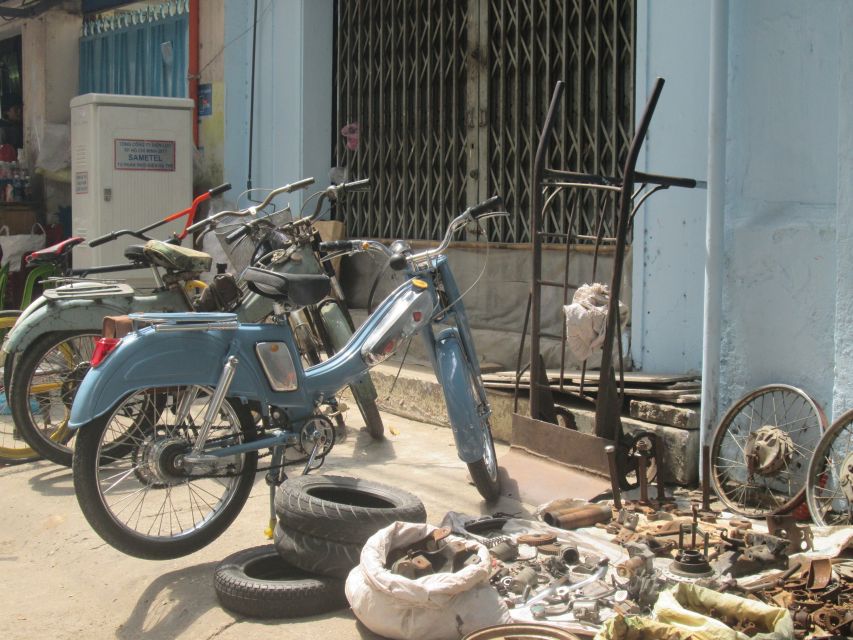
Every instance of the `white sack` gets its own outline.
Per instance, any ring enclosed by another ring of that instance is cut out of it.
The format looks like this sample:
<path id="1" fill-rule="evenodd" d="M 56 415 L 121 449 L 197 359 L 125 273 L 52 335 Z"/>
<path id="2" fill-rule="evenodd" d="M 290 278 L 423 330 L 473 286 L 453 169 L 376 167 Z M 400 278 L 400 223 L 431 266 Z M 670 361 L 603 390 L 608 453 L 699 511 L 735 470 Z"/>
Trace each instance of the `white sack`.
<path id="1" fill-rule="evenodd" d="M 28 253 L 34 251 L 39 250 L 45 247 L 45 240 L 44 229 L 38 224 L 33 227 L 33 233 L 29 234 L 20 234 L 10 235 L 8 226 L 4 225 L 0 228 L 0 247 L 2 247 L 2 264 L 8 264 L 10 272 L 20 271 L 23 256 Z M 41 230 L 41 233 L 34 233 Z"/>
<path id="2" fill-rule="evenodd" d="M 451 535 L 447 540 L 462 540 L 477 554 L 481 562 L 469 565 L 455 573 L 440 573 L 424 576 L 413 580 L 394 573 L 384 567 L 387 555 L 391 550 L 411 545 L 427 536 L 437 528 L 431 525 L 397 522 L 381 530 L 369 538 L 362 551 L 359 565 L 347 577 L 345 589 L 347 598 L 357 618 L 374 633 L 397 640 L 453 640 L 484 627 L 511 622 L 507 609 L 495 589 L 490 586 L 491 559 L 487 548 L 479 543 Z"/>
<path id="3" fill-rule="evenodd" d="M 599 283 L 581 285 L 576 291 L 571 304 L 563 307 L 566 318 L 567 342 L 573 354 L 581 361 L 586 360 L 601 349 L 604 339 L 606 319 L 610 298 L 609 286 Z M 619 327 L 624 329 L 628 316 L 628 307 L 619 301 Z"/>

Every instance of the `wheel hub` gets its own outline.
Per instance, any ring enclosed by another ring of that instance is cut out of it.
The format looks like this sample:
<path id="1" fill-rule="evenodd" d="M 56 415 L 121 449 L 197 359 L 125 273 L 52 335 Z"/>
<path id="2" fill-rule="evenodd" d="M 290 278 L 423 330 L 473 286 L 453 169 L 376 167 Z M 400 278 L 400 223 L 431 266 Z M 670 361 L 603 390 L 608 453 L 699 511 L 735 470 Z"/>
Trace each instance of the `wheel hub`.
<path id="1" fill-rule="evenodd" d="M 848 505 L 853 505 L 853 451 L 847 455 L 840 469 L 839 477 L 839 482 L 841 490 L 848 502 Z"/>
<path id="2" fill-rule="evenodd" d="M 171 486 L 185 482 L 187 475 L 184 464 L 184 457 L 188 448 L 186 441 L 178 438 L 161 437 L 150 440 L 142 445 L 139 456 L 138 475 L 148 484 L 154 485 Z"/>
<path id="3" fill-rule="evenodd" d="M 62 400 L 66 407 L 70 409 L 77 391 L 83 379 L 91 367 L 89 361 L 77 364 L 64 378 L 62 384 Z"/>
<path id="4" fill-rule="evenodd" d="M 746 464 L 750 474 L 758 474 L 764 476 L 774 475 L 791 463 L 795 450 L 794 442 L 789 435 L 777 427 L 770 425 L 764 425 L 749 435 L 744 451 Z"/>

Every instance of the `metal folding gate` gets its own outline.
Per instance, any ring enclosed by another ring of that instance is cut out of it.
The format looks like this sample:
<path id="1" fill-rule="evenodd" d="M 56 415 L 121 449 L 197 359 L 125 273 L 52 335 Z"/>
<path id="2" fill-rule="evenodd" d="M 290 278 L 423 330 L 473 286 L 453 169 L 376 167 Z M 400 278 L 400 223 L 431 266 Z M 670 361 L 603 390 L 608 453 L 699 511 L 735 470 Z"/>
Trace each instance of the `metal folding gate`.
<path id="1" fill-rule="evenodd" d="M 491 227 L 491 241 L 514 243 L 530 241 L 528 218 L 535 146 L 556 80 L 567 81 L 569 115 L 551 153 L 555 164 L 594 174 L 615 175 L 624 159 L 633 129 L 635 0 L 421 0 L 340 0 L 337 5 L 336 70 L 336 128 L 343 132 L 335 147 L 337 162 L 351 178 L 370 177 L 375 185 L 371 192 L 351 199 L 345 213 L 350 235 L 384 238 L 439 239 L 449 219 L 468 205 L 495 193 L 503 196 L 514 218 Z M 546 222 L 549 231 L 569 233 L 581 240 L 602 230 L 590 228 L 599 199 L 592 193 L 572 231 L 565 228 L 568 218 L 555 206 Z M 604 228 L 604 235 L 613 235 L 614 229 Z"/>

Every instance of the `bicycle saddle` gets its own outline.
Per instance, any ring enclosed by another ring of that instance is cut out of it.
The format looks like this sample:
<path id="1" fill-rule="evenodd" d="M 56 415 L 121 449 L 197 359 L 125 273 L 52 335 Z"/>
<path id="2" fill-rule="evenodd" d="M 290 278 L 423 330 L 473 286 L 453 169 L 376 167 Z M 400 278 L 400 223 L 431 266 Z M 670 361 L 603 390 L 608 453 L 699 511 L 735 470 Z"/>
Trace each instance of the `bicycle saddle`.
<path id="1" fill-rule="evenodd" d="M 244 271 L 243 278 L 250 290 L 262 296 L 281 302 L 288 302 L 297 306 L 305 306 L 318 303 L 330 293 L 330 278 L 324 274 L 300 274 L 280 273 L 255 267 L 249 267 Z"/>
<path id="2" fill-rule="evenodd" d="M 83 237 L 71 237 L 49 247 L 33 252 L 26 257 L 26 264 L 58 262 L 71 251 L 73 247 L 85 241 Z"/>
<path id="3" fill-rule="evenodd" d="M 206 253 L 157 240 L 150 240 L 143 247 L 144 254 L 152 264 L 172 271 L 199 273 L 208 271 L 212 264 L 212 257 Z"/>

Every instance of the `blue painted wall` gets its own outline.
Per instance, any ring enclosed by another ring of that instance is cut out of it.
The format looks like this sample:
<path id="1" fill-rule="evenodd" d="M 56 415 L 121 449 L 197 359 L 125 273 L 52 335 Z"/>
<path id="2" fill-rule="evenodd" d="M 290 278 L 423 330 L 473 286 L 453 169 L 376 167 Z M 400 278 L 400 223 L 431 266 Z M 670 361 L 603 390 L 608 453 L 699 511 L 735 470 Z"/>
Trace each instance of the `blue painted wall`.
<path id="1" fill-rule="evenodd" d="M 270 189 L 311 175 L 317 179 L 317 187 L 291 196 L 290 201 L 296 210 L 307 195 L 327 184 L 331 160 L 333 0 L 257 0 L 258 10 L 255 79 L 255 97 L 251 184 L 255 187 Z M 226 119 L 225 128 L 225 178 L 234 184 L 236 194 L 246 188 L 249 162 L 248 153 L 252 48 L 253 2 L 225 0 L 225 43 L 235 42 L 225 50 Z"/>
<path id="2" fill-rule="evenodd" d="M 774 381 L 803 386 L 833 415 L 853 407 L 853 253 L 853 112 L 853 4 L 844 0 L 753 0 L 729 3 L 725 208 L 720 385 L 717 401 L 721 410 L 752 388 Z M 647 372 L 698 369 L 701 362 L 705 213 L 703 195 L 673 192 L 652 202 L 638 222 L 634 242 L 633 354 Z M 638 104 L 657 74 L 668 79 L 647 143 L 644 165 L 648 170 L 703 177 L 707 172 L 708 126 L 709 5 L 701 0 L 640 2 L 638 18 Z"/>
<path id="3" fill-rule="evenodd" d="M 651 373 L 700 372 L 702 359 L 703 283 L 706 192 L 702 190 L 671 189 L 653 196 L 640 211 L 635 221 L 633 247 L 632 354 L 635 364 Z M 707 0 L 641 0 L 638 4 L 637 27 L 637 120 L 657 76 L 663 77 L 666 82 L 651 125 L 639 166 L 649 172 L 705 179 L 707 170 L 709 33 Z"/>

